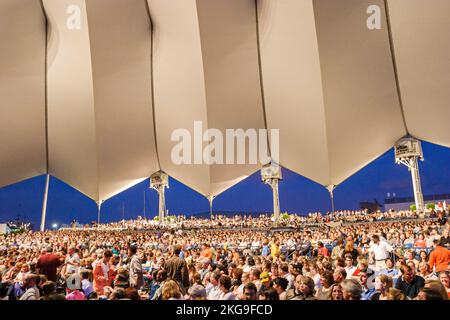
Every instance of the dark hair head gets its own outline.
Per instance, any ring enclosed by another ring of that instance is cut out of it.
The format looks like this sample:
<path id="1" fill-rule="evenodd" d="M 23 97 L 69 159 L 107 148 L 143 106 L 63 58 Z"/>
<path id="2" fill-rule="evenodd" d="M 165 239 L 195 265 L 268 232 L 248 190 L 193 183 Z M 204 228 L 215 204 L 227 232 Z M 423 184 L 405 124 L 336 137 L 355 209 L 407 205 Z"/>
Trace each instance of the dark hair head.
<path id="1" fill-rule="evenodd" d="M 51 281 L 46 281 L 42 286 L 43 295 L 48 295 L 56 292 L 56 287 L 55 283 Z"/>
<path id="2" fill-rule="evenodd" d="M 108 249 L 104 251 L 104 257 L 105 257 L 109 258 L 113 256 L 113 254 L 111 250 Z"/>
<path id="3" fill-rule="evenodd" d="M 425 296 L 425 300 L 444 300 L 441 294 L 438 292 L 430 288 L 423 288 L 419 291 L 422 292 Z"/>
<path id="4" fill-rule="evenodd" d="M 125 297 L 131 300 L 140 300 L 140 297 L 137 290 L 134 288 L 129 287 L 127 288 L 126 288 L 124 293 Z"/>
<path id="5" fill-rule="evenodd" d="M 264 296 L 265 298 L 265 300 L 280 300 L 279 297 L 278 292 L 273 288 L 271 287 L 264 290 L 260 293 L 260 296 Z"/>
<path id="6" fill-rule="evenodd" d="M 289 283 L 287 279 L 286 278 L 278 277 L 276 278 L 275 278 L 273 282 L 275 282 L 273 283 L 279 286 L 285 290 L 287 289 Z"/>
<path id="7" fill-rule="evenodd" d="M 181 246 L 179 245 L 174 245 L 172 248 L 173 252 L 175 255 L 179 255 L 181 251 Z"/>
<path id="8" fill-rule="evenodd" d="M 221 275 L 219 279 L 220 286 L 221 284 L 226 290 L 230 290 L 230 289 L 232 285 L 231 278 L 229 276 L 225 275 Z"/>
<path id="9" fill-rule="evenodd" d="M 137 244 L 134 243 L 130 245 L 129 248 L 130 251 L 133 255 L 137 253 L 137 248 L 138 250 Z"/>
<path id="10" fill-rule="evenodd" d="M 245 290 L 243 291 L 247 290 L 251 290 L 255 292 L 256 295 L 257 289 L 256 285 L 252 282 L 250 282 L 246 284 L 243 289 Z"/>

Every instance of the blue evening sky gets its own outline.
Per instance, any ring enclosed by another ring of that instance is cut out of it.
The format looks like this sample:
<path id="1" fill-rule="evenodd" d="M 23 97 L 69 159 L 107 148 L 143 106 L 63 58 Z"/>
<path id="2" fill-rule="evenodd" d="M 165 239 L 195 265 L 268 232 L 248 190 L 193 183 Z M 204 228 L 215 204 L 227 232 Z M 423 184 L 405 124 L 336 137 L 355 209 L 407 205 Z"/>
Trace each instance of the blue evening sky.
<path id="1" fill-rule="evenodd" d="M 393 148 L 342 183 L 335 191 L 335 209 L 358 209 L 360 201 L 372 201 L 376 199 L 383 204 L 388 192 L 395 193 L 397 197 L 412 196 L 412 184 L 410 174 L 406 167 L 394 163 Z M 40 176 L 0 189 L 0 221 L 11 220 L 18 218 L 30 221 L 38 228 L 41 211 L 46 176 Z M 50 183 L 47 217 L 47 227 L 54 223 L 68 223 L 75 219 L 85 224 L 97 219 L 97 208 L 95 202 L 52 176 Z M 283 180 L 280 184 L 280 198 L 281 210 L 293 213 L 306 214 L 313 211 L 330 211 L 330 201 L 328 193 L 325 188 L 291 171 L 283 170 Z M 260 175 L 257 171 L 255 174 L 223 193 L 214 200 L 214 210 L 249 212 L 272 212 L 271 188 L 260 181 Z M 106 201 L 102 206 L 102 221 L 117 221 L 123 217 L 127 219 L 143 215 L 144 209 L 144 192 L 146 197 L 146 215 L 154 217 L 157 213 L 158 201 L 156 192 L 148 189 L 149 181 L 145 181 Z M 421 173 L 423 191 L 425 195 L 431 194 L 450 193 L 450 149 L 425 142 L 422 144 L 425 160 L 419 164 Z M 166 192 L 166 203 L 170 214 L 192 214 L 209 211 L 209 205 L 205 198 L 176 180 L 170 179 L 170 187 Z"/>

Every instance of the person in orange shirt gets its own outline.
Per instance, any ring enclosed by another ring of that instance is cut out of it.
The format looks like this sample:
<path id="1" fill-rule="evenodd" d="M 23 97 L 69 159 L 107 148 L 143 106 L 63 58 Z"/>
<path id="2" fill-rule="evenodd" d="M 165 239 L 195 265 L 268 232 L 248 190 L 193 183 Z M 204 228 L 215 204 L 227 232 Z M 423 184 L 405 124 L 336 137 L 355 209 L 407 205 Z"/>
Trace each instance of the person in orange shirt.
<path id="1" fill-rule="evenodd" d="M 443 247 L 439 240 L 436 239 L 433 241 L 433 245 L 435 249 L 431 252 L 429 259 L 429 264 L 431 269 L 435 268 L 436 273 L 447 270 L 449 266 L 450 260 L 450 250 L 447 249 Z"/>
<path id="2" fill-rule="evenodd" d="M 207 243 L 204 243 L 202 253 L 201 251 L 201 256 L 202 258 L 206 258 L 210 260 L 212 260 L 213 256 L 213 254 L 210 247 Z"/>

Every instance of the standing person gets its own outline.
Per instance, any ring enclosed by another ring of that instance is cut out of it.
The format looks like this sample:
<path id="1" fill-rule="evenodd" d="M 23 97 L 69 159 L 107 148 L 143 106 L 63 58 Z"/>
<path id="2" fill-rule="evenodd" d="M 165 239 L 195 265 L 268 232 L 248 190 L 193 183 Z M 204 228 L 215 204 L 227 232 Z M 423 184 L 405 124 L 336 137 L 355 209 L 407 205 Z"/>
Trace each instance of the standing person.
<path id="1" fill-rule="evenodd" d="M 42 274 L 46 276 L 49 281 L 57 282 L 57 269 L 61 266 L 61 262 L 58 256 L 53 253 L 53 248 L 50 246 L 48 246 L 45 253 L 39 257 L 36 266 L 36 271 L 38 274 Z"/>
<path id="2" fill-rule="evenodd" d="M 379 271 L 386 268 L 386 261 L 389 257 L 390 252 L 392 252 L 393 248 L 386 242 L 385 241 L 381 241 L 379 236 L 375 234 L 375 235 L 372 236 L 372 243 L 369 249 L 369 252 L 371 256 L 375 261 L 375 271 Z"/>
<path id="3" fill-rule="evenodd" d="M 172 257 L 165 262 L 164 268 L 167 272 L 167 277 L 174 280 L 179 283 L 181 289 L 184 295 L 189 285 L 189 274 L 186 262 L 179 257 L 181 250 L 181 246 L 177 245 L 172 247 Z"/>
<path id="4" fill-rule="evenodd" d="M 104 287 L 111 286 L 114 276 L 114 272 L 110 265 L 110 261 L 113 253 L 109 250 L 105 250 L 103 254 L 103 258 L 95 264 L 95 268 L 93 272 L 93 276 L 94 280 L 93 283 L 93 287 L 95 291 L 98 295 L 104 295 Z"/>
<path id="5" fill-rule="evenodd" d="M 130 287 L 132 288 L 139 289 L 143 286 L 144 282 L 143 277 L 143 272 L 142 263 L 140 259 L 137 254 L 137 249 L 138 249 L 136 244 L 131 244 L 128 250 L 128 256 L 132 258 L 130 259 L 129 272 L 129 277 Z"/>
<path id="6" fill-rule="evenodd" d="M 71 246 L 72 247 L 69 247 L 67 255 L 65 261 L 66 275 L 69 275 L 74 273 L 78 273 L 81 261 L 76 251 L 75 247 Z"/>
<path id="7" fill-rule="evenodd" d="M 431 253 L 429 257 L 429 263 L 430 267 L 432 270 L 434 269 L 436 273 L 447 270 L 448 266 L 450 262 L 450 250 L 446 249 L 439 240 L 436 239 L 433 241 L 433 245 L 434 249 Z"/>

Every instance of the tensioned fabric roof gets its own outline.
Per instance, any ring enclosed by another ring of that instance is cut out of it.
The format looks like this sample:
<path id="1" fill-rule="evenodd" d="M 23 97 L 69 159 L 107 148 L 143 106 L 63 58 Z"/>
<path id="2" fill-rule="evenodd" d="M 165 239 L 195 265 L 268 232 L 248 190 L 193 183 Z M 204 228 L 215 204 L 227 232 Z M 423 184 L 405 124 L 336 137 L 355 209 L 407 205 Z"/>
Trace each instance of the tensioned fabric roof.
<path id="1" fill-rule="evenodd" d="M 396 141 L 408 133 L 417 138 L 450 147 L 450 44 L 448 40 L 450 1 L 443 0 L 169 0 L 1 0 L 0 8 L 0 187 L 48 172 L 97 201 L 106 200 L 161 170 L 206 196 L 219 194 L 259 169 L 257 164 L 234 165 L 218 164 L 175 165 L 171 160 L 172 131 L 184 127 L 194 135 L 194 121 L 202 121 L 204 129 L 280 129 L 279 164 L 323 185 L 337 185 L 393 146 Z M 381 29 L 368 29 L 367 19 L 379 13 Z M 79 27 L 71 18 L 78 9 L 81 20 Z"/>

